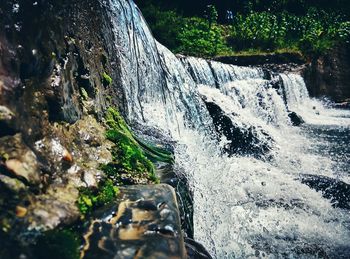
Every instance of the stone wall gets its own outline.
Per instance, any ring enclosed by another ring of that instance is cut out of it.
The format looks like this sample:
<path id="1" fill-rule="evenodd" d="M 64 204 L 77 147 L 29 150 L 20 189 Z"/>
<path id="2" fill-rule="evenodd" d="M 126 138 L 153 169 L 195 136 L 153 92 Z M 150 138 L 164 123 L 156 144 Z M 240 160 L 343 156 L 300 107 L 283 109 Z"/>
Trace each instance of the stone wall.
<path id="1" fill-rule="evenodd" d="M 308 64 L 303 73 L 308 88 L 311 96 L 318 97 L 323 97 L 323 96 L 331 98 L 334 102 L 342 102 L 348 100 L 350 97 L 350 44 L 345 44 L 343 45 L 339 45 L 327 54 L 315 59 L 309 64 Z"/>

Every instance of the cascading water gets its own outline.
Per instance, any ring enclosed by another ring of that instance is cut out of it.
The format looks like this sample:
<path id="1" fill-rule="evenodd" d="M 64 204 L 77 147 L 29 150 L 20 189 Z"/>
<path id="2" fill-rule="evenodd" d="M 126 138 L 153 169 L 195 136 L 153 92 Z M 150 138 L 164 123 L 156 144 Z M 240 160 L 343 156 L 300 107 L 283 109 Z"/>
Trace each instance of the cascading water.
<path id="1" fill-rule="evenodd" d="M 350 119 L 349 112 L 324 108 L 320 102 L 309 98 L 302 76 L 294 74 L 282 74 L 274 76 L 272 80 L 267 80 L 262 69 L 231 66 L 190 57 L 177 57 L 154 40 L 138 9 L 130 0 L 110 0 L 110 16 L 114 25 L 115 43 L 119 48 L 120 87 L 124 90 L 127 102 L 127 117 L 130 122 L 158 129 L 176 141 L 175 151 L 176 169 L 187 177 L 194 194 L 194 225 L 195 239 L 203 243 L 212 255 L 217 258 L 278 257 L 298 258 L 323 257 L 344 258 L 350 254 L 350 216 L 346 206 L 335 206 L 333 201 L 303 182 L 303 177 L 324 177 L 350 184 L 349 172 L 350 165 L 347 161 Z M 292 110 L 302 116 L 307 126 L 299 128 L 293 127 L 288 116 Z M 342 147 L 336 161 L 330 154 L 325 154 L 322 150 L 334 150 L 337 144 L 337 134 L 342 137 Z M 334 139 L 322 138 L 323 129 L 333 129 Z"/>

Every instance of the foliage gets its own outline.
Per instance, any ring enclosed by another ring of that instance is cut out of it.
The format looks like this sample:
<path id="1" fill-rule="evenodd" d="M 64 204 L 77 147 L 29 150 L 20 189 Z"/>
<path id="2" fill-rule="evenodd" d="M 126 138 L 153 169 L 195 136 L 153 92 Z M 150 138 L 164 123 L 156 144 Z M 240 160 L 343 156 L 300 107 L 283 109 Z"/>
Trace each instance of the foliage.
<path id="1" fill-rule="evenodd" d="M 59 259 L 80 259 L 79 248 L 80 244 L 79 239 L 74 233 L 68 230 L 51 230 L 46 232 L 38 238 L 37 242 L 34 248 L 34 252 L 35 258 L 42 259 L 46 258 Z"/>
<path id="2" fill-rule="evenodd" d="M 349 40 L 350 29 L 349 18 L 349 6 L 346 0 L 335 0 L 331 2 L 324 0 L 257 0 L 213 1 L 211 5 L 207 6 L 204 1 L 197 0 L 190 3 L 186 1 L 172 1 L 148 0 L 139 3 L 156 38 L 162 43 L 175 52 L 189 55 L 209 57 L 219 55 L 231 55 L 239 53 L 280 52 L 284 49 L 295 52 L 301 52 L 307 56 L 318 55 L 322 54 L 339 42 L 345 42 Z M 232 25 L 225 18 L 226 10 L 232 10 L 235 19 Z M 197 16 L 191 17 L 184 17 L 181 12 Z M 190 13 L 188 8 L 193 9 Z M 179 11 L 174 11 L 176 7 Z"/>
<path id="3" fill-rule="evenodd" d="M 78 201 L 78 207 L 82 215 L 85 215 L 92 211 L 92 209 L 105 205 L 112 201 L 116 196 L 119 192 L 119 189 L 115 186 L 114 185 L 113 181 L 109 179 L 108 179 L 99 183 L 99 185 L 97 189 L 85 188 L 81 188 L 80 191 Z"/>
<path id="4" fill-rule="evenodd" d="M 317 55 L 323 53 L 332 47 L 337 42 L 348 39 L 350 33 L 350 29 L 349 22 L 343 21 L 342 17 L 338 15 L 328 13 L 314 9 L 310 9 L 306 16 L 298 16 L 285 12 L 277 15 L 267 12 L 253 12 L 245 16 L 240 14 L 236 15 L 229 41 L 231 46 L 236 50 L 240 50 L 252 48 L 267 50 L 273 50 L 283 48 L 295 48 L 300 50 L 307 55 Z"/>
<path id="5" fill-rule="evenodd" d="M 152 32 L 157 40 L 169 48 L 173 50 L 180 45 L 178 37 L 179 34 L 184 25 L 185 21 L 183 17 L 172 10 L 167 11 L 163 11 L 157 6 L 151 4 L 147 6 L 142 10 L 145 17 L 149 25 Z"/>
<path id="6" fill-rule="evenodd" d="M 225 40 L 223 36 L 224 33 L 221 27 L 216 24 L 209 25 L 205 19 L 196 17 L 186 19 L 185 25 L 178 37 L 179 37 L 180 45 L 176 50 L 176 52 L 180 52 L 189 55 L 201 56 L 208 57 L 217 55 L 221 52 L 225 51 Z"/>
<path id="7" fill-rule="evenodd" d="M 209 26 L 209 31 L 211 28 L 212 24 L 217 22 L 218 17 L 218 13 L 214 5 L 208 5 L 206 10 L 205 13 L 205 18 L 207 19 Z"/>

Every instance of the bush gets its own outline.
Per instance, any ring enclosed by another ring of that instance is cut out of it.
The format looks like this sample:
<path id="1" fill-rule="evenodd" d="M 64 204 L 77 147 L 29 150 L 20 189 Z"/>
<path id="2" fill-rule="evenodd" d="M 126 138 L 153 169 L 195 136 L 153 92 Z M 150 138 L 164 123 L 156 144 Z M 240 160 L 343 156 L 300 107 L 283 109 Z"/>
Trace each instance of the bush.
<path id="1" fill-rule="evenodd" d="M 190 55 L 201 56 L 207 57 L 216 55 L 226 49 L 226 44 L 225 40 L 223 36 L 223 29 L 215 23 L 213 23 L 209 26 L 208 21 L 202 18 L 193 17 L 191 18 L 187 18 L 184 27 L 179 35 L 180 46 L 176 50 L 176 52 L 180 52 L 184 54 Z"/>
<path id="2" fill-rule="evenodd" d="M 343 41 L 348 39 L 350 34 L 350 23 L 345 21 L 344 17 L 332 13 L 328 13 L 311 8 L 305 16 L 297 16 L 286 12 L 277 14 L 273 14 L 268 12 L 253 12 L 245 16 L 240 14 L 237 15 L 233 24 L 229 41 L 231 46 L 236 50 L 243 50 L 252 48 L 272 51 L 277 49 L 286 48 L 298 49 L 307 55 L 318 55 L 326 51 L 339 41 Z"/>
<path id="3" fill-rule="evenodd" d="M 143 9 L 143 14 L 150 27 L 151 30 L 157 40 L 172 50 L 176 49 L 180 44 L 179 39 L 179 35 L 184 25 L 184 19 L 182 16 L 171 10 L 169 11 L 163 11 L 158 7 L 154 5 L 149 5 Z"/>

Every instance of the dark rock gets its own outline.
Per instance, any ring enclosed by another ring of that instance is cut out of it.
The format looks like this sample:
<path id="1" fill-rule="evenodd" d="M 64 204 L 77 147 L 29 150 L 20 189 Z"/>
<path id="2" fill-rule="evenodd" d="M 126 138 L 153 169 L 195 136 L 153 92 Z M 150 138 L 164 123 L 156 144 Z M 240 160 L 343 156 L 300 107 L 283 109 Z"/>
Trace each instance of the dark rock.
<path id="1" fill-rule="evenodd" d="M 305 63 L 305 59 L 301 54 L 297 53 L 278 53 L 276 54 L 249 55 L 243 56 L 245 55 L 231 56 L 226 56 L 216 57 L 215 60 L 224 63 L 242 66 L 262 66 L 266 68 L 275 72 L 281 72 L 290 71 Z"/>
<path id="2" fill-rule="evenodd" d="M 36 184 L 40 184 L 40 171 L 36 156 L 33 151 L 28 148 L 28 147 L 23 141 L 21 134 L 17 134 L 14 136 L 9 136 L 0 138 L 0 153 L 2 156 L 3 160 L 0 164 L 0 172 L 7 175 L 11 177 L 17 178 L 24 181 L 25 183 Z"/>
<path id="3" fill-rule="evenodd" d="M 342 102 L 338 103 L 334 103 L 332 106 L 333 108 L 342 109 L 350 109 L 350 101 L 349 100 Z"/>
<path id="4" fill-rule="evenodd" d="M 16 132 L 14 124 L 15 116 L 12 111 L 10 111 L 8 107 L 0 105 L 0 137 L 8 135 L 14 135 Z"/>
<path id="5" fill-rule="evenodd" d="M 167 185 L 150 185 L 148 186 L 137 186 L 121 187 L 117 200 L 111 205 L 98 211 L 94 217 L 84 237 L 85 243 L 82 253 L 82 258 L 109 258 L 113 257 L 122 258 L 185 258 L 185 250 L 177 204 L 174 189 Z"/>
<path id="6" fill-rule="evenodd" d="M 239 154 L 244 155 L 248 155 L 262 158 L 266 156 L 272 148 L 271 146 L 273 142 L 270 136 L 261 129 L 259 129 L 252 127 L 239 127 L 235 125 L 232 120 L 219 106 L 212 102 L 206 102 L 204 96 L 204 100 L 208 110 L 214 122 L 215 128 L 219 135 L 223 135 L 228 139 L 229 143 L 225 145 L 224 150 L 226 152 L 230 155 Z M 257 132 L 259 131 L 266 137 L 266 141 L 259 140 L 257 137 Z"/>
<path id="7" fill-rule="evenodd" d="M 318 97 L 326 96 L 337 102 L 343 102 L 345 99 L 350 98 L 350 43 L 337 46 L 326 54 L 319 57 L 315 57 L 307 67 L 303 71 L 305 81 L 308 89 L 311 96 Z"/>
<path id="8" fill-rule="evenodd" d="M 187 180 L 185 176 L 181 172 L 175 171 L 172 165 L 165 164 L 158 166 L 158 173 L 160 177 L 161 182 L 167 184 L 171 186 L 175 189 L 177 200 L 178 202 L 182 229 L 185 233 L 187 237 L 192 238 L 194 234 L 193 223 L 193 194 L 190 188 Z"/>
<path id="9" fill-rule="evenodd" d="M 188 259 L 212 259 L 211 255 L 209 254 L 202 244 L 199 243 L 189 238 L 185 238 L 185 244 L 187 252 Z"/>
<path id="10" fill-rule="evenodd" d="M 305 122 L 301 116 L 294 112 L 290 112 L 289 111 L 288 116 L 290 119 L 293 126 L 299 126 L 304 123 L 305 123 Z"/>
<path id="11" fill-rule="evenodd" d="M 311 188 L 316 190 L 322 192 L 323 197 L 331 200 L 333 206 L 345 209 L 350 209 L 350 185 L 336 179 L 334 179 L 324 176 L 303 174 L 301 177 L 301 182 L 307 185 Z"/>

